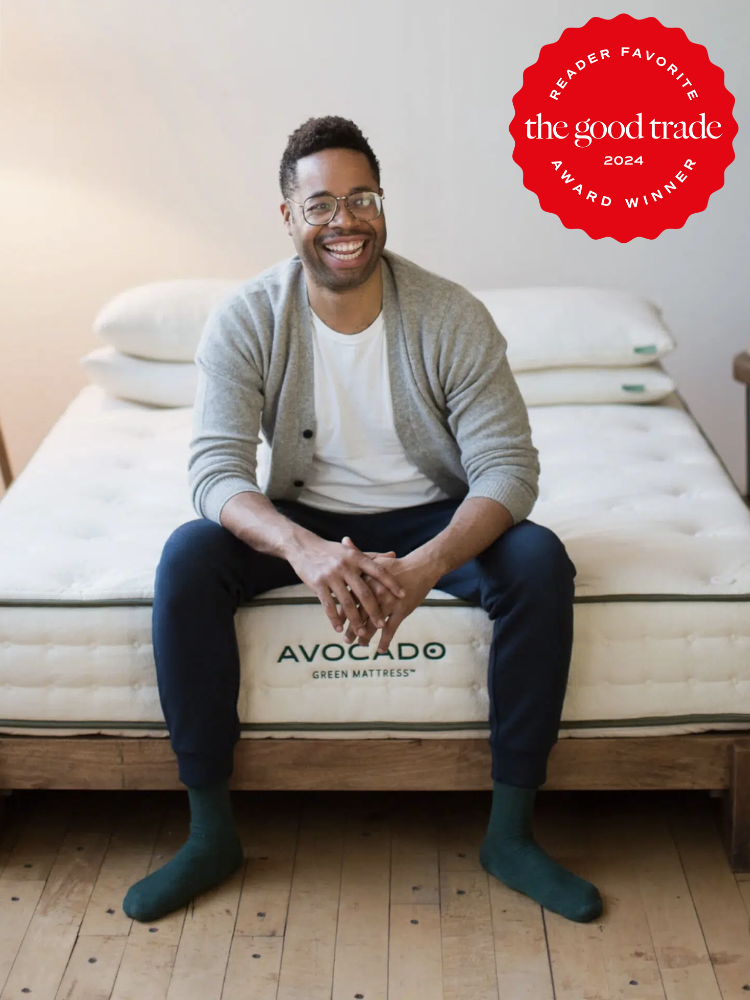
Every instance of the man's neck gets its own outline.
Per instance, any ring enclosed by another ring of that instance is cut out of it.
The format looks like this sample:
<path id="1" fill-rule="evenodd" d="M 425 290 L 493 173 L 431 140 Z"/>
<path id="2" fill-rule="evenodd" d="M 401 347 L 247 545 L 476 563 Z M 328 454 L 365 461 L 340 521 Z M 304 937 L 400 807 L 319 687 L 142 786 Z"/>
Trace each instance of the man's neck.
<path id="1" fill-rule="evenodd" d="M 355 334 L 367 329 L 374 321 L 382 310 L 382 258 L 376 269 L 364 285 L 346 291 L 336 292 L 307 281 L 308 298 L 312 309 L 325 324 L 335 331 L 346 334 Z"/>

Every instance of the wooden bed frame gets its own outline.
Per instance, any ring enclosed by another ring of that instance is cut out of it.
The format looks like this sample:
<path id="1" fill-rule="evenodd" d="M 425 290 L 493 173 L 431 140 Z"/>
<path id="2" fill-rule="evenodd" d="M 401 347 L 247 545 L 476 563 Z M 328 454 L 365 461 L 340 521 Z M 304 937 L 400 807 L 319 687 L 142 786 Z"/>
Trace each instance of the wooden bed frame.
<path id="1" fill-rule="evenodd" d="M 237 743 L 231 788 L 241 790 L 491 790 L 489 745 L 486 739 L 346 739 L 250 738 Z M 676 736 L 560 739 L 551 752 L 544 790 L 658 790 L 677 789 L 710 790 L 723 795 L 722 834 L 730 866 L 734 872 L 750 872 L 750 731 Z M 76 737 L 0 736 L 0 789 L 184 789 L 178 778 L 176 762 L 168 738 L 87 736 Z"/>

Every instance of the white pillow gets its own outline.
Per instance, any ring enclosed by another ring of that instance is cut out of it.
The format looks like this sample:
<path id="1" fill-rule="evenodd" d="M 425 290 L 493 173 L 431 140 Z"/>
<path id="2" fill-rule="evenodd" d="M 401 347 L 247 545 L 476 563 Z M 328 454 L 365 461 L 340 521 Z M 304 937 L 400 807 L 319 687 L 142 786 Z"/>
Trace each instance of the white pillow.
<path id="1" fill-rule="evenodd" d="M 642 366 L 626 368 L 564 368 L 519 372 L 513 374 L 527 406 L 570 404 L 647 403 L 661 400 L 675 390 L 676 385 L 673 379 L 657 366 Z"/>
<path id="2" fill-rule="evenodd" d="M 647 364 L 660 358 L 676 347 L 671 335 L 662 321 L 659 310 L 652 304 L 628 292 L 572 287 L 527 287 L 473 292 L 487 307 L 497 326 L 508 342 L 508 361 L 513 371 L 557 367 L 584 366 L 629 366 Z"/>
<path id="3" fill-rule="evenodd" d="M 91 380 L 110 394 L 131 401 L 166 407 L 193 406 L 197 386 L 198 368 L 194 362 L 173 362 L 145 360 L 120 353 L 113 347 L 104 347 L 95 350 L 80 359 Z"/>
<path id="4" fill-rule="evenodd" d="M 105 304 L 96 316 L 93 326 L 95 332 L 122 353 L 150 360 L 192 362 L 209 313 L 218 303 L 241 283 L 237 280 L 207 279 L 175 279 L 136 286 L 117 295 Z"/>

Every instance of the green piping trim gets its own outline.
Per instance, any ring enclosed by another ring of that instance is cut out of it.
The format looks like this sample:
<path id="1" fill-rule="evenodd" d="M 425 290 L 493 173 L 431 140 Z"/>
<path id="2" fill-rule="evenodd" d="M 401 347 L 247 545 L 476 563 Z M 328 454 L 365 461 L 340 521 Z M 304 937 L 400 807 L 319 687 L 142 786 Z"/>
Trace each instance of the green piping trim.
<path id="1" fill-rule="evenodd" d="M 624 594 L 620 595 L 594 596 L 574 596 L 574 604 L 609 603 L 661 603 L 684 602 L 704 603 L 719 602 L 747 602 L 750 598 L 750 594 L 687 595 L 681 594 Z"/>
<path id="2" fill-rule="evenodd" d="M 489 723 L 476 721 L 432 723 L 373 721 L 353 723 L 303 723 L 295 722 L 273 723 L 241 723 L 240 730 L 246 732 L 265 731 L 326 732 L 355 732 L 365 730 L 379 730 L 445 732 L 467 730 L 489 730 Z M 616 719 L 572 721 L 560 721 L 559 730 L 606 728 L 628 728 L 676 725 L 722 723 L 741 723 L 750 725 L 750 714 L 736 713 L 702 714 L 660 717 L 644 717 L 620 720 Z M 0 728 L 83 729 L 158 730 L 167 732 L 166 722 L 102 721 L 45 721 L 0 719 Z"/>
<path id="3" fill-rule="evenodd" d="M 90 600 L 91 601 L 80 600 L 32 599 L 10 599 L 0 600 L 0 607 L 99 607 L 122 606 L 126 607 L 153 606 L 153 598 L 116 598 L 112 599 Z"/>
<path id="4" fill-rule="evenodd" d="M 574 604 L 609 603 L 654 603 L 690 602 L 701 603 L 724 602 L 750 602 L 750 593 L 709 595 L 703 594 L 645 594 L 579 595 L 574 597 Z M 106 607 L 113 606 L 134 607 L 139 606 L 150 607 L 154 604 L 152 599 L 117 599 L 97 601 L 84 601 L 26 600 L 0 600 L 0 607 Z M 272 606 L 316 605 L 320 603 L 317 597 L 296 597 L 292 598 L 259 598 L 247 603 L 241 603 L 238 607 L 245 608 Z M 480 607 L 462 599 L 428 599 L 423 601 L 420 606 L 456 607 Z"/>

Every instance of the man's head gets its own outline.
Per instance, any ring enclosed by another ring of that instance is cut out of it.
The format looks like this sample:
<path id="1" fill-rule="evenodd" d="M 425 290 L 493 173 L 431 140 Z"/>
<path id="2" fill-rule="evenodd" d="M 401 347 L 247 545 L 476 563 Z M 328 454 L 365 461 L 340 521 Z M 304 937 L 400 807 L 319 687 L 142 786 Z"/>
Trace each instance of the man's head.
<path id="1" fill-rule="evenodd" d="M 291 135 L 281 161 L 279 180 L 284 201 L 280 206 L 285 225 L 309 277 L 317 284 L 333 291 L 343 291 L 363 285 L 378 267 L 387 236 L 385 218 L 382 209 L 379 164 L 367 140 L 355 124 L 341 117 L 310 118 Z M 325 219 L 331 213 L 325 211 L 327 205 L 333 208 L 332 198 L 337 198 L 334 217 L 321 224 L 311 224 L 304 217 Z M 361 243 L 362 247 L 352 255 L 345 252 L 353 248 L 344 245 Z M 332 245 L 344 252 L 334 257 L 331 251 Z M 366 192 L 374 193 L 375 198 L 368 198 Z"/>

